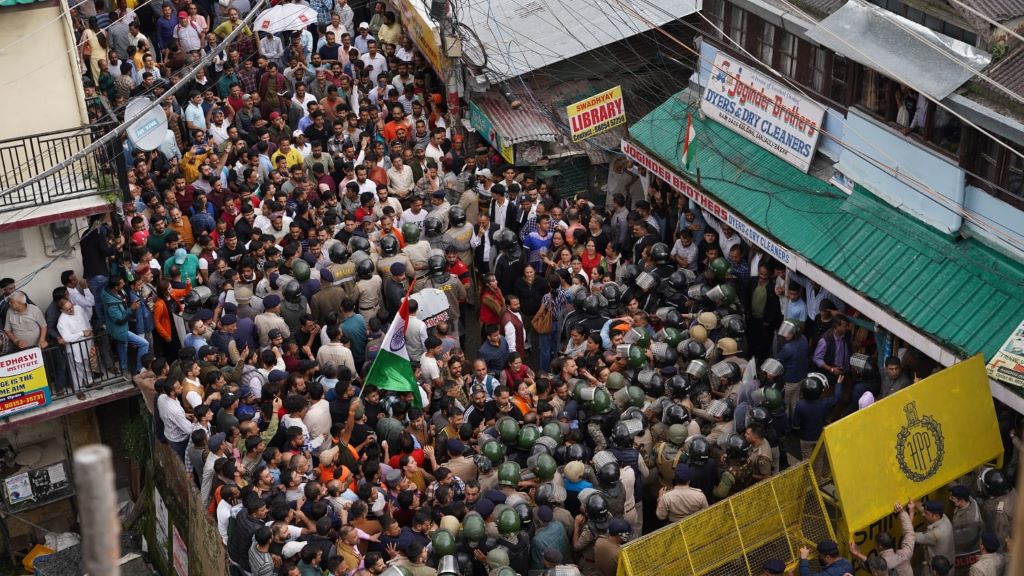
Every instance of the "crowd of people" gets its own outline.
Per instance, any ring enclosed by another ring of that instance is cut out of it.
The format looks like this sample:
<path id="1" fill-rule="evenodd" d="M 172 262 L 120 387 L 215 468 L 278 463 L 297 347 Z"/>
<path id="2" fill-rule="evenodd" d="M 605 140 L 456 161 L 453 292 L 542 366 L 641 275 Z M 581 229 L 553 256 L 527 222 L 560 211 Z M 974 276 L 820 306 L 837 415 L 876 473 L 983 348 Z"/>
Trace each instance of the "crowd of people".
<path id="1" fill-rule="evenodd" d="M 136 96 L 159 96 L 206 54 L 215 58 L 163 105 L 169 121 L 165 143 L 149 153 L 125 144 L 130 194 L 120 214 L 96 218 L 82 241 L 83 278 L 66 271 L 45 315 L 21 294 L 10 298 L 3 325 L 11 346 L 64 345 L 72 381 L 86 381 L 103 355 L 78 343 L 106 331 L 122 369 L 132 373 L 153 415 L 155 437 L 179 454 L 225 544 L 233 575 L 615 575 L 620 546 L 669 522 L 676 522 L 773 475 L 810 453 L 826 424 L 907 386 L 933 369 L 908 349 L 881 358 L 871 323 L 826 290 L 781 265 L 662 183 L 619 161 L 607 197 L 567 196 L 528 169 L 505 164 L 492 148 L 452 125 L 441 84 L 385 3 L 351 8 L 345 0 L 309 0 L 319 19 L 310 29 L 278 35 L 243 33 L 223 53 L 213 50 L 249 12 L 248 2 L 167 2 L 135 9 L 123 0 L 108 13 L 102 0 L 76 2 L 87 97 L 98 115 Z M 873 574 L 911 574 L 914 547 L 925 549 L 926 574 L 950 575 L 955 557 L 976 553 L 971 575 L 998 575 L 1003 568 L 1015 497 L 1010 478 L 990 468 L 975 485 L 954 487 L 950 503 L 930 501 L 894 507 L 904 528 L 901 540 L 879 536 L 877 554 L 849 553 Z M 394 384 L 364 379 L 409 293 L 442 292 L 448 310 L 422 318 L 418 300 L 409 300 L 405 341 L 419 392 L 393 391 Z M 815 552 L 823 574 L 839 576 L 854 570 L 835 542 L 821 542 Z M 765 574 L 784 574 L 783 558 L 765 563 Z M 908 527 L 917 511 L 929 524 L 920 534 Z M 806 547 L 797 570 L 812 574 Z"/>

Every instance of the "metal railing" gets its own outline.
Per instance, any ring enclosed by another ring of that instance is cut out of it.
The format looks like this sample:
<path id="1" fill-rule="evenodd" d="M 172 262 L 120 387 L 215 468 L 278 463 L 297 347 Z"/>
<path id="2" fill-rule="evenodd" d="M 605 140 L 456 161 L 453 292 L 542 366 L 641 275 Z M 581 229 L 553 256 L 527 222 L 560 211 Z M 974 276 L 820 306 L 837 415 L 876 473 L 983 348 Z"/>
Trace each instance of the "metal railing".
<path id="1" fill-rule="evenodd" d="M 77 395 L 81 393 L 124 381 L 124 375 L 119 366 L 116 345 L 106 332 L 94 336 L 62 345 L 52 345 L 42 350 L 51 397 L 55 399 Z M 134 350 L 129 354 L 134 359 Z"/>
<path id="2" fill-rule="evenodd" d="M 86 126 L 4 140 L 0 140 L 0 212 L 39 206 L 62 201 L 114 192 L 120 190 L 114 164 L 110 161 L 119 151 L 104 147 L 71 163 L 63 169 L 14 193 L 7 194 L 3 192 L 27 181 L 31 178 L 70 159 L 94 141 L 108 132 L 115 124 L 111 122 L 100 122 Z"/>

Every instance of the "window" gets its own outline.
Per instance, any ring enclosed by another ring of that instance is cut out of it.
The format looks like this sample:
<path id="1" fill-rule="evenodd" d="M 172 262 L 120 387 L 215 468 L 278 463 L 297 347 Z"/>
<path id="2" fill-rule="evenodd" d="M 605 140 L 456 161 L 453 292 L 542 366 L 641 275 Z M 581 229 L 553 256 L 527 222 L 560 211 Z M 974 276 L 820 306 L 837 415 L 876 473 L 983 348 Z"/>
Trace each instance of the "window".
<path id="1" fill-rule="evenodd" d="M 784 31 L 779 46 L 779 71 L 792 78 L 796 78 L 797 71 L 799 40 L 796 36 Z"/>
<path id="2" fill-rule="evenodd" d="M 892 82 L 885 76 L 868 68 L 858 66 L 859 78 L 855 92 L 854 103 L 876 116 L 888 120 L 896 114 L 889 114 L 892 108 L 889 93 Z"/>
<path id="3" fill-rule="evenodd" d="M 1024 149 L 1013 145 L 1012 151 L 1006 148 L 1003 141 L 997 141 L 975 130 L 970 129 L 972 145 L 965 149 L 965 153 L 961 155 L 961 164 L 969 170 L 968 178 L 971 183 L 1006 201 L 1019 208 L 1024 208 L 1024 160 L 1016 153 L 1024 153 Z"/>
<path id="4" fill-rule="evenodd" d="M 960 146 L 962 131 L 962 123 L 960 119 L 944 108 L 935 107 L 929 133 L 929 142 L 948 152 L 957 156 Z"/>
<path id="5" fill-rule="evenodd" d="M 827 69 L 827 53 L 825 49 L 816 46 L 812 48 L 811 77 L 810 79 L 812 88 L 819 93 L 825 94 L 825 84 Z"/>
<path id="6" fill-rule="evenodd" d="M 924 12 L 916 8 L 907 5 L 899 0 L 868 0 L 873 4 L 885 9 L 890 12 L 952 38 L 973 46 L 977 44 L 977 34 L 945 21 L 938 17 Z"/>
<path id="7" fill-rule="evenodd" d="M 773 62 L 775 31 L 775 26 L 767 22 L 762 22 L 761 33 L 758 38 L 757 54 L 762 63 L 770 67 L 772 66 Z"/>
<path id="8" fill-rule="evenodd" d="M 993 140 L 979 133 L 975 133 L 977 137 L 976 155 L 974 159 L 973 170 L 977 177 L 989 182 L 998 182 L 999 178 L 999 159 L 1002 148 Z"/>
<path id="9" fill-rule="evenodd" d="M 725 4 L 724 0 L 709 0 L 705 4 L 705 11 L 708 18 L 711 22 L 711 25 L 706 26 L 708 34 L 711 37 L 720 39 L 725 28 Z"/>
<path id="10" fill-rule="evenodd" d="M 729 30 L 729 36 L 738 46 L 744 46 L 747 32 L 747 13 L 741 9 L 735 7 L 731 7 L 731 16 Z"/>
<path id="11" fill-rule="evenodd" d="M 846 58 L 838 54 L 832 54 L 831 83 L 828 94 L 829 98 L 844 105 L 848 104 L 847 95 L 847 86 L 850 69 L 850 64 Z"/>
<path id="12" fill-rule="evenodd" d="M 1005 180 L 1005 187 L 1009 193 L 1018 198 L 1024 198 L 1024 159 L 1014 154 L 1005 151 L 1005 155 L 1008 157 L 1007 168 L 1007 172 Z"/>

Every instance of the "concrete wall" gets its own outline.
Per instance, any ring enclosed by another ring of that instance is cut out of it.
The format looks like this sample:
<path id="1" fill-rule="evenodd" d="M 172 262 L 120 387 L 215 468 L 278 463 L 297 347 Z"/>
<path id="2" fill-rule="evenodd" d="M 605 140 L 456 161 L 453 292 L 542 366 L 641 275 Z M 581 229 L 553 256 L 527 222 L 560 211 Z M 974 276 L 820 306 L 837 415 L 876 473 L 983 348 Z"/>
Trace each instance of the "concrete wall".
<path id="1" fill-rule="evenodd" d="M 962 223 L 962 217 L 949 206 L 962 206 L 964 191 L 964 173 L 952 159 L 919 145 L 891 127 L 878 122 L 852 107 L 846 118 L 845 142 L 861 154 L 844 150 L 840 157 L 840 169 L 849 177 L 881 198 L 943 232 L 952 233 L 958 231 Z M 942 203 L 926 193 L 921 183 L 947 199 L 949 203 Z M 869 156 L 873 161 L 886 165 L 887 168 L 880 168 L 862 156 Z"/>
<path id="2" fill-rule="evenodd" d="M 1024 246 L 1024 211 L 1015 208 L 993 196 L 984 190 L 968 185 L 965 189 L 965 203 L 967 208 L 974 212 L 985 221 L 985 226 L 979 226 L 967 221 L 966 225 L 970 231 L 1014 252 L 1020 256 L 1024 256 L 1024 251 L 1019 250 L 1008 244 L 1006 236 L 1015 240 L 1018 246 Z"/>
<path id="3" fill-rule="evenodd" d="M 19 237 L 25 250 L 25 257 L 16 259 L 4 260 L 0 259 L 0 277 L 9 277 L 19 281 L 18 288 L 22 290 L 44 311 L 52 300 L 51 291 L 60 284 L 60 273 L 71 268 L 81 275 L 82 271 L 81 253 L 77 247 L 66 257 L 53 257 L 47 253 L 42 234 L 49 234 L 49 225 L 42 225 L 3 233 L 10 240 L 9 235 Z M 21 280 L 46 264 L 53 260 L 52 265 L 40 271 L 33 277 L 21 283 Z"/>
<path id="4" fill-rule="evenodd" d="M 9 48 L 0 52 L 0 70 L 4 71 L 0 84 L 0 108 L 7 111 L 0 126 L 0 140 L 79 126 L 89 123 L 81 99 L 80 74 L 77 64 L 77 52 L 68 53 L 73 47 L 66 19 L 57 17 L 65 3 L 34 3 L 21 8 L 5 8 L 0 23 L 0 47 Z"/>

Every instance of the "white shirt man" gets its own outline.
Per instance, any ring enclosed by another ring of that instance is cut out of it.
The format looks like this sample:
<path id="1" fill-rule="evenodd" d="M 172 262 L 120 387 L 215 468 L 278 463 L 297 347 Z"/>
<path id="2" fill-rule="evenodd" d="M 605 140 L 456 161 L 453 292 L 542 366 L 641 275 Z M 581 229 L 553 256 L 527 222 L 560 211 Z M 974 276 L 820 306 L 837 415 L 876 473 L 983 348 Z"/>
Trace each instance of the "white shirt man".
<path id="1" fill-rule="evenodd" d="M 400 225 L 410 224 L 416 224 L 422 228 L 422 224 L 425 220 L 428 214 L 426 210 L 421 209 L 417 214 L 413 212 L 412 208 L 404 210 L 400 219 Z"/>
<path id="2" fill-rule="evenodd" d="M 303 419 L 310 433 L 311 437 L 317 437 L 330 432 L 332 422 L 329 408 L 329 404 L 323 397 L 310 405 Z"/>
<path id="3" fill-rule="evenodd" d="M 494 195 L 493 212 L 494 210 L 492 221 L 498 225 L 499 230 L 504 230 L 506 227 L 506 217 L 509 203 L 503 194 Z"/>
<path id="4" fill-rule="evenodd" d="M 418 304 L 414 306 L 415 301 L 410 300 L 410 313 L 406 333 L 406 337 L 407 351 L 412 362 L 419 362 L 423 354 L 427 337 L 427 331 L 425 323 L 415 316 L 415 311 L 411 308 L 418 308 Z"/>
<path id="5" fill-rule="evenodd" d="M 510 354 L 516 352 L 523 354 L 524 350 L 517 350 L 517 326 L 510 320 L 502 325 L 502 332 L 508 346 L 508 350 Z M 519 299 L 514 296 L 510 298 L 508 310 L 510 314 L 519 320 L 520 329 L 524 332 L 520 337 L 525 343 L 525 329 L 520 311 Z"/>
<path id="6" fill-rule="evenodd" d="M 444 155 L 444 151 L 439 147 L 434 145 L 433 138 L 428 144 L 425 150 L 425 154 L 427 158 L 432 158 L 440 167 L 441 161 Z"/>
<path id="7" fill-rule="evenodd" d="M 372 67 L 369 71 L 369 77 L 372 84 L 376 85 L 378 76 L 388 71 L 387 61 L 383 54 L 377 51 L 376 42 L 368 42 L 368 51 L 360 56 L 360 60 L 364 63 L 367 68 Z"/>
<path id="8" fill-rule="evenodd" d="M 399 197 L 405 197 L 415 185 L 414 175 L 411 167 L 403 164 L 400 168 L 394 164 L 386 171 L 388 178 L 388 190 L 389 194 Z"/>

